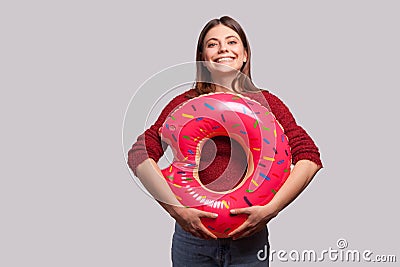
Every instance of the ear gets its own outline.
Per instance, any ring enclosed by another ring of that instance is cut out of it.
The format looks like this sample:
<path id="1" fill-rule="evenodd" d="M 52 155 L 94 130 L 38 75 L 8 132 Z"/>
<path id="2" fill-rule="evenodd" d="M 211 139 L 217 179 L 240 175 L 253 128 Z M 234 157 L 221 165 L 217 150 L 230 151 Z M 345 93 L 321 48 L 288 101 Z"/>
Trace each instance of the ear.
<path id="1" fill-rule="evenodd" d="M 244 63 L 247 62 L 247 51 L 244 51 L 244 57 L 243 61 Z"/>

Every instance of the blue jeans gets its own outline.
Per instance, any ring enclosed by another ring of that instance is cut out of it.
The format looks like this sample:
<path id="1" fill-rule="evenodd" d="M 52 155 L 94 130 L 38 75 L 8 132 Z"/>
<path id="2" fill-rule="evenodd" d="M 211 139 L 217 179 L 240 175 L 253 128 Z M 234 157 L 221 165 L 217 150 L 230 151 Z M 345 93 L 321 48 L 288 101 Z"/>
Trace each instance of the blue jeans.
<path id="1" fill-rule="evenodd" d="M 217 267 L 234 266 L 238 267 L 243 266 L 249 267 L 256 266 L 269 266 L 269 261 L 268 257 L 269 253 L 268 230 L 267 227 L 261 231 L 252 236 L 236 240 L 230 238 L 226 238 L 214 240 L 206 240 L 196 237 L 185 231 L 176 222 L 172 243 L 172 261 L 174 267 L 193 267 L 200 266 L 204 267 L 213 266 Z"/>

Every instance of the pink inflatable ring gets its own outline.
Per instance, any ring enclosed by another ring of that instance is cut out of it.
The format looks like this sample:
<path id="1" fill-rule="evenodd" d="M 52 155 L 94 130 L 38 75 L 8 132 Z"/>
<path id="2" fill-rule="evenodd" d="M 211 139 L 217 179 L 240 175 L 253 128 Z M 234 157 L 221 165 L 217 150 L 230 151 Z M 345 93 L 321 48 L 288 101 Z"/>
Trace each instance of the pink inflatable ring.
<path id="1" fill-rule="evenodd" d="M 174 159 L 170 166 L 162 170 L 163 174 L 171 189 L 182 205 L 218 214 L 217 219 L 202 218 L 202 223 L 219 238 L 226 238 L 228 234 L 242 224 L 248 216 L 243 214 L 235 216 L 230 215 L 230 210 L 256 205 L 265 205 L 271 200 L 290 174 L 291 159 L 290 148 L 282 127 L 271 112 L 265 107 L 256 101 L 238 94 L 228 93 L 211 93 L 194 98 L 187 101 L 173 111 L 166 120 L 160 130 L 161 139 L 172 147 Z M 227 136 L 237 141 L 243 148 L 248 158 L 246 174 L 238 186 L 227 191 L 219 192 L 211 190 L 201 183 L 198 173 L 202 146 L 206 140 L 216 136 Z"/>

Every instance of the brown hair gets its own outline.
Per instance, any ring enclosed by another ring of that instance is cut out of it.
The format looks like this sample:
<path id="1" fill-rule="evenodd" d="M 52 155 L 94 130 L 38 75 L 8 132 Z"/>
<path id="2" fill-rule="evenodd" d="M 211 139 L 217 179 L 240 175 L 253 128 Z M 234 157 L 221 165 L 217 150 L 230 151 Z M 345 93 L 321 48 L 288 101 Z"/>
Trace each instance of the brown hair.
<path id="1" fill-rule="evenodd" d="M 231 86 L 234 91 L 239 93 L 243 92 L 260 91 L 253 83 L 251 79 L 251 52 L 249 44 L 246 35 L 244 31 L 238 22 L 228 16 L 224 16 L 218 19 L 213 19 L 206 24 L 200 34 L 198 40 L 197 48 L 196 53 L 196 62 L 199 62 L 196 66 L 197 70 L 196 76 L 195 89 L 198 94 L 210 93 L 215 91 L 215 85 L 208 81 L 212 81 L 211 74 L 207 68 L 202 64 L 200 62 L 204 61 L 203 56 L 203 48 L 204 39 L 209 30 L 218 25 L 221 24 L 234 30 L 239 36 L 243 44 L 244 48 L 247 53 L 247 61 L 243 65 L 240 71 L 242 75 L 238 75 L 233 81 Z"/>

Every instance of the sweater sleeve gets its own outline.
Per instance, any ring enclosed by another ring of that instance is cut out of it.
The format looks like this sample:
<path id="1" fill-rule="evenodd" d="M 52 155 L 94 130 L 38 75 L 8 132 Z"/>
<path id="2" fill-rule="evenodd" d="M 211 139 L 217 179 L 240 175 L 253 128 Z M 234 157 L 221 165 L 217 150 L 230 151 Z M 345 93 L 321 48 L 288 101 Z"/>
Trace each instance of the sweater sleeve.
<path id="1" fill-rule="evenodd" d="M 306 159 L 311 161 L 322 167 L 319 150 L 312 139 L 303 128 L 296 123 L 295 119 L 289 109 L 279 98 L 272 94 L 268 92 L 264 92 L 264 96 L 265 96 L 272 111 L 283 128 L 285 133 L 288 138 L 291 149 L 292 159 L 293 165 L 300 160 Z"/>
<path id="2" fill-rule="evenodd" d="M 137 141 L 133 144 L 131 148 L 128 152 L 128 165 L 136 176 L 136 168 L 145 160 L 149 158 L 153 159 L 156 163 L 163 155 L 167 145 L 161 139 L 159 135 L 159 129 L 162 125 L 168 116 L 174 109 L 187 100 L 184 95 L 188 93 L 184 93 L 171 100 L 168 104 L 162 111 L 155 123 L 146 130 L 145 132 L 138 136 Z"/>

